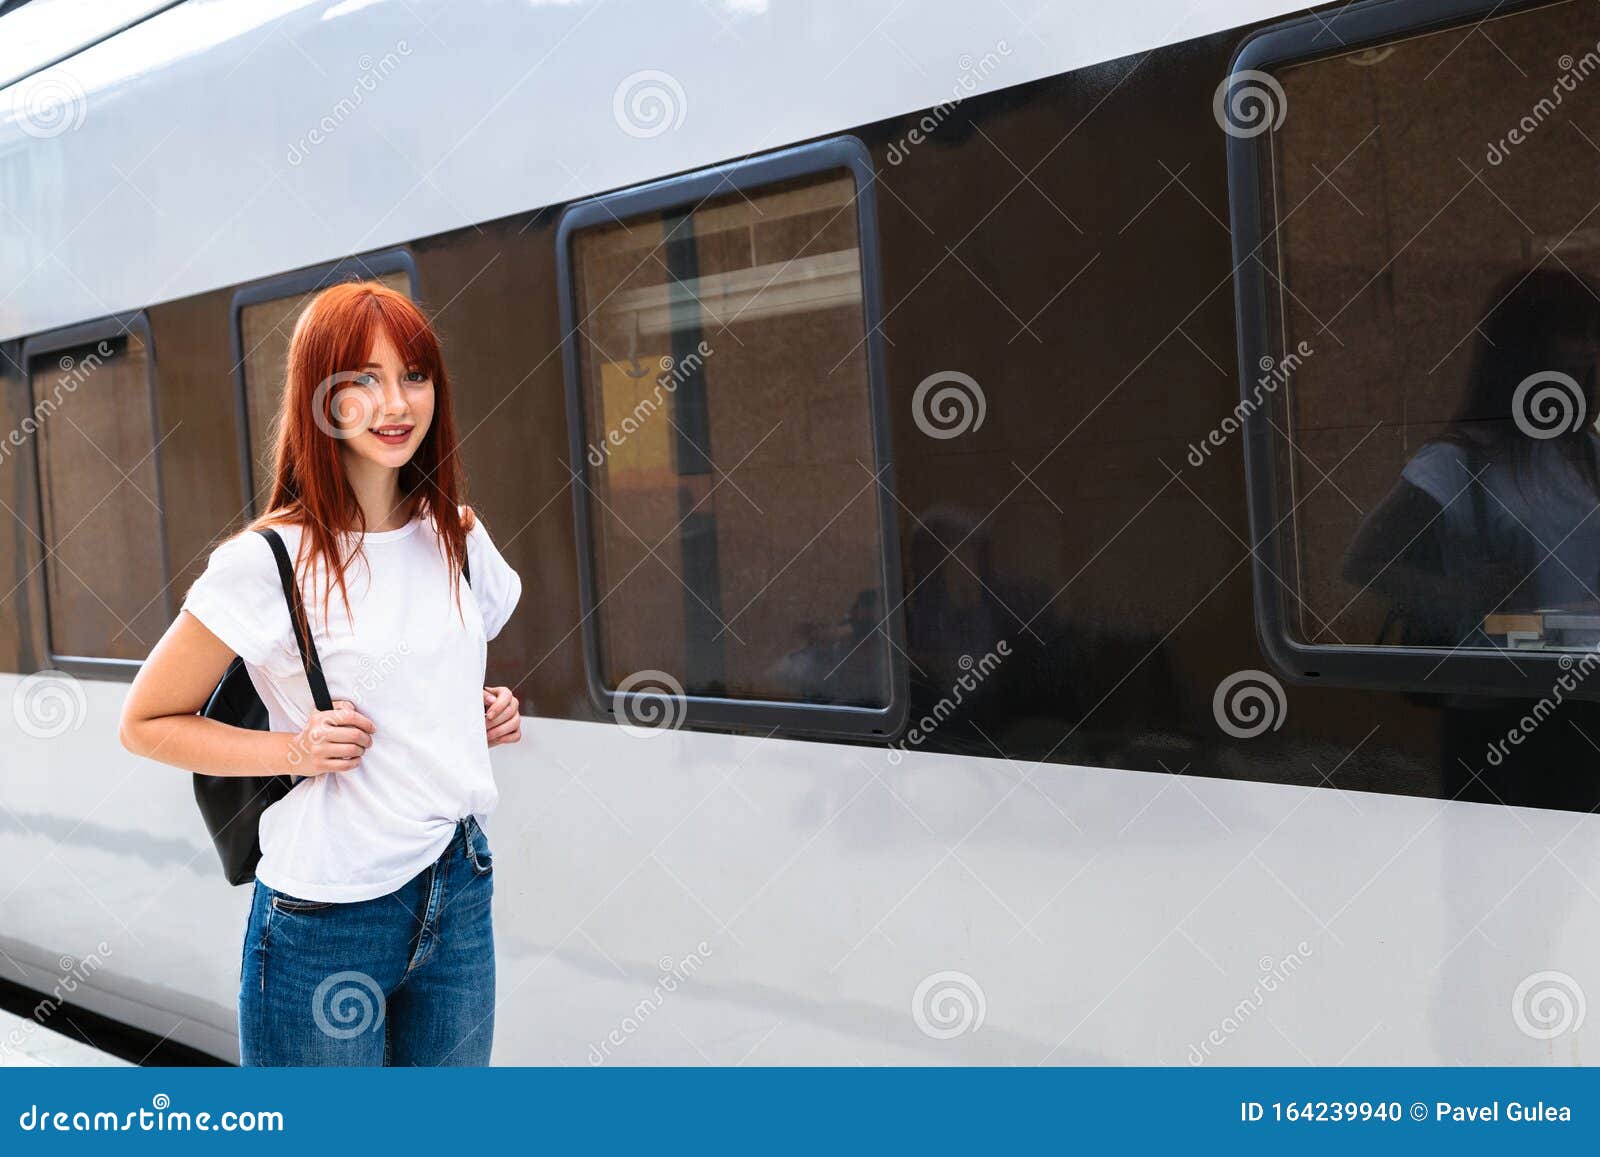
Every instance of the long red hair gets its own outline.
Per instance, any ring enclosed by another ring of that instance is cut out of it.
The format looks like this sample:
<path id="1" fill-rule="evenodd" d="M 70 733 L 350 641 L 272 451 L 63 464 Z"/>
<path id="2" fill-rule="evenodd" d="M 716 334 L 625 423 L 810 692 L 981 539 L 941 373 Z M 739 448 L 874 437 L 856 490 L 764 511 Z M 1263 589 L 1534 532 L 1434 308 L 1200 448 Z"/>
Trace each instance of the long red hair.
<path id="1" fill-rule="evenodd" d="M 345 573 L 361 549 L 340 558 L 339 535 L 366 533 L 365 517 L 341 463 L 339 441 L 330 431 L 338 429 L 339 389 L 327 385 L 337 375 L 351 375 L 366 362 L 380 332 L 387 335 L 404 362 L 430 375 L 436 397 L 432 421 L 415 454 L 400 470 L 401 509 L 411 517 L 429 516 L 444 551 L 459 610 L 458 578 L 466 558 L 466 538 L 473 521 L 470 509 L 463 514 L 465 482 L 458 455 L 450 386 L 437 335 L 428 319 L 408 297 L 376 281 L 353 281 L 332 286 L 318 293 L 299 314 L 288 350 L 285 389 L 275 423 L 275 473 L 266 512 L 252 523 L 250 529 L 293 522 L 303 529 L 295 570 L 303 575 L 322 561 L 331 580 L 322 588 L 324 620 L 335 582 L 349 612 Z"/>

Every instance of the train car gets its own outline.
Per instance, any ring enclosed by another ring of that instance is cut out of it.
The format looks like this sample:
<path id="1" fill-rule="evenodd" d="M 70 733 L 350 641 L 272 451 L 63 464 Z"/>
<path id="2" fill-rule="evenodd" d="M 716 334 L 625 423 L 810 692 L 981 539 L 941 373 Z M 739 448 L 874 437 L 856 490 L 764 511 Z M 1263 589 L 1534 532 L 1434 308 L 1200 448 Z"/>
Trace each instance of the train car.
<path id="1" fill-rule="evenodd" d="M 344 277 L 381 278 L 424 304 L 447 345 L 472 501 L 525 585 L 519 610 L 490 647 L 489 682 L 514 686 L 525 711 L 523 742 L 495 749 L 499 1064 L 1572 1064 L 1592 1057 L 1585 1000 L 1600 953 L 1600 652 L 1600 490 L 1593 489 L 1600 262 L 1600 13 L 1580 0 L 1000 4 L 745 0 L 266 0 L 248 5 L 126 0 L 65 18 L 62 1 L 0 5 L 0 940 L 0 977 L 137 1028 L 231 1061 L 247 892 L 224 884 L 184 773 L 125 753 L 116 728 L 127 684 L 215 547 L 260 511 L 289 328 L 309 293 Z"/>

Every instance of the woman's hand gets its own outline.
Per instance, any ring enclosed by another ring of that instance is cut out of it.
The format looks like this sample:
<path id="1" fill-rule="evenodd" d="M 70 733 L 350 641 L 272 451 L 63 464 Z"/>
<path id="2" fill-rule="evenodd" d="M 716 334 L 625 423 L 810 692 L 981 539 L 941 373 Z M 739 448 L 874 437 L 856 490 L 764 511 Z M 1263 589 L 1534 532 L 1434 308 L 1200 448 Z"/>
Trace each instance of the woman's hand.
<path id="1" fill-rule="evenodd" d="M 483 692 L 486 730 L 489 746 L 518 742 L 521 737 L 519 702 L 509 687 L 484 687 Z"/>
<path id="2" fill-rule="evenodd" d="M 373 722 L 356 711 L 349 701 L 335 702 L 336 711 L 313 713 L 303 732 L 260 731 L 226 724 L 199 714 L 235 656 L 231 649 L 189 611 L 182 611 L 157 643 L 135 677 L 124 702 L 118 735 L 124 747 L 134 754 L 199 773 L 224 776 L 313 775 L 350 770 L 360 766 L 360 756 L 372 742 Z"/>
<path id="3" fill-rule="evenodd" d="M 293 775 L 312 776 L 353 770 L 359 767 L 362 755 L 371 744 L 375 729 L 373 722 L 356 710 L 352 701 L 333 700 L 333 709 L 329 711 L 313 711 L 302 731 L 291 739 L 286 760 L 288 772 Z"/>

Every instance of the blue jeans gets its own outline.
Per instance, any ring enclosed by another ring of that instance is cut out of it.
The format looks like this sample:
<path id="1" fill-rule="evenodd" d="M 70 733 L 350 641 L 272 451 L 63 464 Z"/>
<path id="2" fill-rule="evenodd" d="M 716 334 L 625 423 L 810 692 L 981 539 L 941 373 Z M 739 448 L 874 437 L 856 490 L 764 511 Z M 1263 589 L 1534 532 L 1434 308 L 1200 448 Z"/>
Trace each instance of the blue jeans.
<path id="1" fill-rule="evenodd" d="M 491 854 L 482 828 L 470 817 L 459 821 L 451 843 L 436 861 L 395 892 L 375 899 L 350 903 L 309 902 L 277 892 L 257 881 L 244 942 L 239 1007 L 241 1062 L 248 1066 L 488 1065 L 495 1009 L 495 966 L 491 914 L 493 883 Z"/>

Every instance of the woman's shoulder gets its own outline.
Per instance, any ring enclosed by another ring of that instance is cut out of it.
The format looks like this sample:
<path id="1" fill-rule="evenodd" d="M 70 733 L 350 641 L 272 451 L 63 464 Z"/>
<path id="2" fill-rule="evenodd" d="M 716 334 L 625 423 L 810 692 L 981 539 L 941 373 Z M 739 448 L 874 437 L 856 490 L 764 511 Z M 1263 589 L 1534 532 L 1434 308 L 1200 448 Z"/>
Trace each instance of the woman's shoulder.
<path id="1" fill-rule="evenodd" d="M 519 601 L 522 588 L 521 578 L 501 554 L 482 518 L 468 506 L 462 504 L 459 508 L 465 532 L 471 570 L 471 582 L 483 612 L 486 637 L 491 640 L 496 637 Z"/>
<path id="2" fill-rule="evenodd" d="M 494 540 L 489 528 L 483 518 L 472 506 L 463 504 L 458 507 L 461 515 L 461 524 L 469 550 L 476 554 L 486 547 L 494 549 Z"/>
<path id="3" fill-rule="evenodd" d="M 277 522 L 267 523 L 258 521 L 218 542 L 211 550 L 211 566 L 230 570 L 238 573 L 272 578 L 275 583 L 278 577 L 276 554 L 263 530 L 273 532 L 284 545 L 291 561 L 295 559 L 303 529 L 297 522 Z"/>
<path id="4" fill-rule="evenodd" d="M 1468 461 L 1474 454 L 1474 450 L 1459 440 L 1448 437 L 1437 437 L 1423 443 L 1413 454 L 1410 461 L 1429 465 L 1452 465 Z"/>
<path id="5" fill-rule="evenodd" d="M 1403 468 L 1402 477 L 1443 504 L 1469 483 L 1472 474 L 1471 463 L 1473 455 L 1468 446 L 1450 438 L 1437 438 L 1424 443 L 1411 457 Z"/>
<path id="6" fill-rule="evenodd" d="M 234 533 L 218 542 L 212 547 L 211 558 L 213 564 L 226 563 L 235 567 L 248 567 L 253 563 L 268 564 L 272 557 L 270 547 L 262 535 L 252 526 Z"/>

